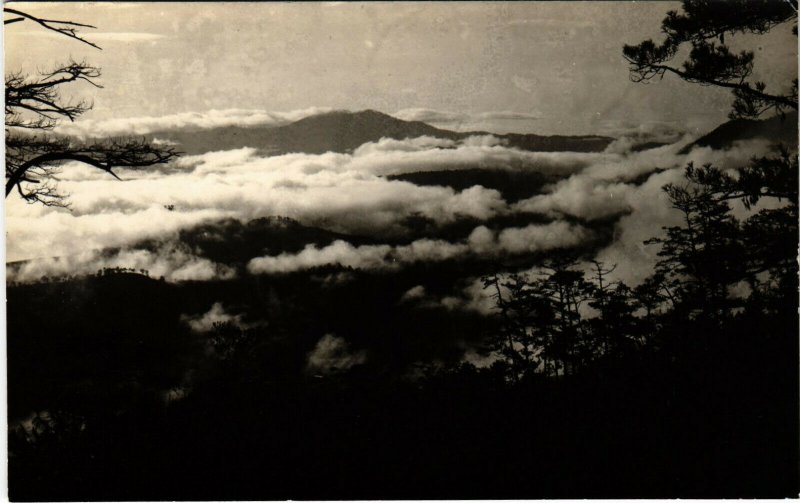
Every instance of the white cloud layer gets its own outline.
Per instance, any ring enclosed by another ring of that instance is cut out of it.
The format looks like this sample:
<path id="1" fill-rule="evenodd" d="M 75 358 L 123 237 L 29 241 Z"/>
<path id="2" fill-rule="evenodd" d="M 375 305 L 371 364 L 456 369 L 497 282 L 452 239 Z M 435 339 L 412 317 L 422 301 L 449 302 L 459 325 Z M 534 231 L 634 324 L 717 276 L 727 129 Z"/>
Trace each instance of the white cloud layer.
<path id="1" fill-rule="evenodd" d="M 660 189 L 667 182 L 679 182 L 685 163 L 743 166 L 752 156 L 768 153 L 768 142 L 759 140 L 738 144 L 726 152 L 697 147 L 686 156 L 677 153 L 690 139 L 652 150 L 629 152 L 629 145 L 620 143 L 601 153 L 551 152 L 528 152 L 510 148 L 495 136 L 487 135 L 456 141 L 426 137 L 402 140 L 385 139 L 363 145 L 350 154 L 291 154 L 264 158 L 248 148 L 185 157 L 170 165 L 148 170 L 119 170 L 121 182 L 96 169 L 75 163 L 63 165 L 58 188 L 70 196 L 71 210 L 29 205 L 12 195 L 6 202 L 7 261 L 37 259 L 14 271 L 12 281 L 29 281 L 41 275 L 91 273 L 104 266 L 145 268 L 172 281 L 226 276 L 230 272 L 181 250 L 161 250 L 156 253 L 125 249 L 143 239 L 169 240 L 181 230 L 220 218 L 233 218 L 243 221 L 273 215 L 287 216 L 307 225 L 349 234 L 377 237 L 396 235 L 405 231 L 403 223 L 409 216 L 422 215 L 442 226 L 465 216 L 481 220 L 522 212 L 542 213 L 558 220 L 567 216 L 591 220 L 626 213 L 618 222 L 613 243 L 600 253 L 603 260 L 618 264 L 617 276 L 636 283 L 652 267 L 656 251 L 641 244 L 676 219 Z M 548 226 L 533 226 L 493 231 L 480 226 L 462 243 L 421 240 L 405 247 L 379 245 L 355 247 L 343 241 L 320 249 L 309 247 L 297 254 L 255 259 L 250 268 L 260 272 L 296 270 L 326 264 L 374 268 L 425 260 L 444 260 L 454 256 L 528 252 L 579 245 L 592 237 L 587 229 L 558 221 Z M 543 192 L 509 205 L 497 190 L 476 186 L 459 191 L 446 187 L 417 185 L 399 180 L 387 180 L 386 174 L 477 168 L 537 172 L 561 178 Z M 165 127 L 205 127 L 222 124 L 255 124 L 290 119 L 251 111 L 225 111 L 105 122 L 95 130 L 142 131 Z M 96 251 L 117 246 L 125 250 L 108 260 Z M 295 114 L 313 114 L 316 108 Z"/>
<path id="2" fill-rule="evenodd" d="M 465 243 L 455 243 L 439 240 L 422 239 L 403 246 L 375 245 L 354 246 L 340 239 L 322 249 L 310 244 L 297 254 L 285 253 L 275 256 L 268 256 L 251 259 L 247 269 L 252 273 L 287 273 L 327 265 L 336 265 L 358 269 L 392 269 L 417 262 L 437 262 L 472 255 L 494 256 L 506 253 L 517 254 L 577 246 L 591 238 L 591 232 L 580 226 L 560 221 L 544 225 L 531 225 L 521 228 L 508 228 L 496 233 L 483 226 L 476 228 Z"/>
<path id="3" fill-rule="evenodd" d="M 328 108 L 311 107 L 306 109 L 283 112 L 247 109 L 234 109 L 212 110 L 204 112 L 189 112 L 155 117 L 151 116 L 122 118 L 99 120 L 86 119 L 59 124 L 55 132 L 84 138 L 131 135 L 142 135 L 160 131 L 177 130 L 197 130 L 231 126 L 249 127 L 260 126 L 278 126 L 287 124 L 309 116 L 332 111 Z M 126 33 L 106 33 L 107 38 L 121 41 L 148 40 L 146 34 Z"/>
<path id="4" fill-rule="evenodd" d="M 695 148 L 687 156 L 678 156 L 667 149 L 661 152 L 660 166 L 670 168 L 649 177 L 646 182 L 638 186 L 631 186 L 613 195 L 623 197 L 630 212 L 618 221 L 613 242 L 598 254 L 598 259 L 609 264 L 619 264 L 613 274 L 614 278 L 632 285 L 638 284 L 648 276 L 657 260 L 657 247 L 643 245 L 644 241 L 659 234 L 664 226 L 681 225 L 681 214 L 671 207 L 663 188 L 667 183 L 687 184 L 683 174 L 686 163 L 691 162 L 698 166 L 709 164 L 725 169 L 729 169 L 746 165 L 753 156 L 765 156 L 770 152 L 769 141 L 754 140 L 735 144 L 733 148 L 725 151 L 716 151 L 709 148 Z M 598 212 L 608 211 L 610 206 L 619 205 L 618 201 L 611 202 L 611 198 L 586 196 L 593 201 L 593 211 Z M 747 212 L 740 208 L 738 216 L 745 217 Z M 603 190 L 613 191 L 614 187 L 610 185 Z"/>
<path id="5" fill-rule="evenodd" d="M 531 121 L 541 119 L 541 114 L 537 113 L 525 113 L 506 111 L 500 111 L 476 113 L 475 114 L 436 110 L 427 108 L 409 108 L 400 110 L 392 114 L 394 116 L 400 119 L 410 121 L 418 121 L 442 125 L 477 124 L 488 121 L 495 121 L 499 120 L 512 121 Z"/>
<path id="6" fill-rule="evenodd" d="M 456 146 L 424 138 L 404 141 L 385 140 L 365 145 L 352 154 L 327 153 L 320 155 L 294 154 L 271 157 L 258 157 L 253 149 L 241 149 L 180 158 L 174 165 L 150 170 L 118 170 L 121 182 L 98 170 L 74 163 L 65 165 L 59 177 L 59 189 L 70 195 L 71 209 L 67 210 L 26 204 L 14 195 L 7 200 L 7 257 L 10 261 L 76 254 L 87 250 L 128 245 L 144 238 L 162 237 L 209 220 L 231 217 L 244 221 L 270 215 L 288 216 L 308 225 L 353 234 L 389 234 L 403 231 L 402 221 L 410 215 L 419 214 L 441 223 L 451 222 L 462 216 L 487 219 L 510 210 L 498 191 L 477 186 L 459 192 L 448 187 L 418 186 L 407 182 L 386 180 L 382 175 L 415 171 L 475 167 L 539 171 L 547 173 L 571 174 L 599 162 L 609 162 L 618 155 L 597 154 L 524 152 L 492 144 L 491 139 L 482 138 Z"/>
<path id="7" fill-rule="evenodd" d="M 198 281 L 217 279 L 229 279 L 235 275 L 235 271 L 224 265 L 215 263 L 203 258 L 197 257 L 183 249 L 167 246 L 155 252 L 140 249 L 122 250 L 110 256 L 106 256 L 98 251 L 91 250 L 62 257 L 45 257 L 7 266 L 6 277 L 9 282 L 25 282 L 34 281 L 46 276 L 53 278 L 72 276 L 92 275 L 105 268 L 121 268 L 132 269 L 137 272 L 145 269 L 150 277 L 158 278 L 163 277 L 167 282 Z"/>

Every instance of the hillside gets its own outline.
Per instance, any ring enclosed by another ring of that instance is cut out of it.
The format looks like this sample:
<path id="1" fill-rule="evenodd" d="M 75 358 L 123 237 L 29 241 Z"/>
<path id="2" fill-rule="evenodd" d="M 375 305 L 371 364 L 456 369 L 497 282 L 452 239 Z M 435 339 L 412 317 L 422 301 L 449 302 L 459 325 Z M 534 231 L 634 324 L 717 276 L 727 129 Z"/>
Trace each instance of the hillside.
<path id="1" fill-rule="evenodd" d="M 179 148 L 188 154 L 194 154 L 247 147 L 256 148 L 264 153 L 277 155 L 294 152 L 317 154 L 328 152 L 348 153 L 365 143 L 378 141 L 382 138 L 402 139 L 428 136 L 459 141 L 470 136 L 491 134 L 483 131 L 459 132 L 440 129 L 418 121 L 405 121 L 377 111 L 366 110 L 358 112 L 338 111 L 307 117 L 287 125 L 276 127 L 223 127 L 193 132 L 158 132 L 148 135 L 149 139 L 165 140 L 177 143 Z M 544 136 L 529 134 L 494 135 L 507 141 L 510 146 L 532 151 L 568 151 L 591 152 L 602 151 L 614 138 L 599 136 Z"/>
<path id="2" fill-rule="evenodd" d="M 719 150 L 730 148 L 735 141 L 739 141 L 760 138 L 788 145 L 797 145 L 798 137 L 798 116 L 796 112 L 780 116 L 775 116 L 764 120 L 736 119 L 724 123 L 712 131 L 682 149 L 680 153 L 685 154 L 695 147 L 709 147 Z"/>

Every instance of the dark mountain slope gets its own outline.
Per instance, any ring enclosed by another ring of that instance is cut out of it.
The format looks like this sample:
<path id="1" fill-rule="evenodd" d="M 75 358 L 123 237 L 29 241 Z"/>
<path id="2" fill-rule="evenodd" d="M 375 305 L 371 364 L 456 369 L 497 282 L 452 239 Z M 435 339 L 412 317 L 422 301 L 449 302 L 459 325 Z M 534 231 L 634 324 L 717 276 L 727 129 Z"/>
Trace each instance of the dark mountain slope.
<path id="1" fill-rule="evenodd" d="M 180 149 L 188 154 L 199 154 L 212 151 L 227 150 L 245 147 L 255 148 L 264 153 L 277 155 L 295 152 L 318 154 L 329 152 L 348 153 L 365 143 L 378 141 L 382 138 L 402 139 L 429 136 L 444 139 L 457 140 L 476 135 L 486 135 L 490 133 L 480 131 L 472 132 L 458 132 L 439 129 L 422 122 L 401 120 L 377 111 L 366 110 L 358 112 L 338 111 L 308 117 L 284 126 L 244 128 L 240 127 L 224 127 L 192 132 L 159 132 L 148 135 L 149 139 L 165 140 L 177 143 Z M 528 134 L 495 135 L 505 139 L 510 146 L 531 151 L 573 151 L 590 152 L 601 151 L 614 139 L 600 136 L 543 136 Z"/>
<path id="2" fill-rule="evenodd" d="M 297 253 L 310 243 L 322 248 L 337 240 L 345 240 L 356 245 L 364 244 L 371 241 L 360 237 L 341 234 L 313 227 L 304 226 L 292 219 L 284 217 L 267 217 L 252 220 L 244 223 L 231 219 L 205 224 L 181 231 L 179 238 L 181 242 L 185 243 L 202 255 L 212 260 L 225 263 L 245 263 L 253 257 L 268 255 L 278 255 L 282 253 Z"/>
<path id="3" fill-rule="evenodd" d="M 244 222 L 231 218 L 205 223 L 180 231 L 176 241 L 187 246 L 195 253 L 210 260 L 230 265 L 243 265 L 255 257 L 285 253 L 297 253 L 310 244 L 320 247 L 327 246 L 337 240 L 344 240 L 354 245 L 371 244 L 374 240 L 358 236 L 342 234 L 315 227 L 306 226 L 290 218 L 277 216 L 269 216 Z M 160 240 L 146 240 L 133 245 L 131 247 L 155 251 L 163 244 Z"/>
<path id="4" fill-rule="evenodd" d="M 724 123 L 709 133 L 685 147 L 678 153 L 685 154 L 695 147 L 709 147 L 720 150 L 730 148 L 735 141 L 761 138 L 770 140 L 776 143 L 782 143 L 789 146 L 796 146 L 798 141 L 798 116 L 796 112 L 787 114 L 783 117 L 777 116 L 762 120 L 736 119 Z"/>
<path id="5" fill-rule="evenodd" d="M 457 170 L 422 171 L 388 176 L 389 180 L 401 180 L 423 186 L 441 186 L 450 187 L 459 191 L 478 185 L 500 191 L 506 201 L 513 203 L 540 193 L 545 185 L 557 181 L 557 177 L 543 174 L 535 171 L 513 171 L 473 168 Z"/>

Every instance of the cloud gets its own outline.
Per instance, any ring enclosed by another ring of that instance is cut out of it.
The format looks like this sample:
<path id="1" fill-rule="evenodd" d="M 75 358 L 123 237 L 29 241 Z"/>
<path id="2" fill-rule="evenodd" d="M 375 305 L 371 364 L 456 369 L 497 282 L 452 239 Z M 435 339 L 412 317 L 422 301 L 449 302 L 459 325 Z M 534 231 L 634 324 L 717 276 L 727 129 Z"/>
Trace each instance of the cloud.
<path id="1" fill-rule="evenodd" d="M 579 246 L 593 237 L 592 232 L 582 226 L 561 221 L 557 221 L 543 225 L 533 224 L 520 228 L 506 228 L 497 233 L 484 226 L 480 226 L 474 229 L 467 240 L 472 251 L 479 255 L 496 255 L 502 253 L 518 254 Z"/>
<path id="2" fill-rule="evenodd" d="M 272 215 L 289 216 L 309 225 L 350 233 L 402 232 L 401 222 L 411 214 L 420 213 L 439 222 L 452 221 L 462 215 L 485 219 L 503 210 L 505 203 L 497 191 L 475 187 L 460 192 L 444 187 L 419 187 L 408 182 L 392 181 L 366 173 L 325 169 L 308 156 L 286 159 L 248 161 L 245 154 L 233 152 L 210 163 L 200 163 L 191 168 L 177 170 L 165 176 L 150 172 L 120 172 L 125 182 L 119 182 L 96 170 L 66 167 L 60 188 L 72 196 L 72 211 L 27 205 L 16 199 L 7 205 L 8 260 L 19 260 L 42 256 L 74 254 L 84 250 L 126 245 L 143 239 L 165 236 L 207 221 L 231 217 L 245 220 Z"/>
<path id="3" fill-rule="evenodd" d="M 155 138 L 152 140 L 152 144 L 160 146 L 175 146 L 179 145 L 179 143 L 171 140 L 165 139 Z"/>
<path id="4" fill-rule="evenodd" d="M 622 155 L 610 153 L 553 152 L 534 152 L 521 150 L 504 146 L 502 139 L 489 135 L 470 137 L 457 144 L 443 139 L 433 148 L 421 148 L 421 143 L 427 140 L 395 140 L 383 139 L 378 142 L 363 145 L 355 151 L 349 167 L 363 171 L 367 171 L 380 175 L 405 173 L 423 170 L 430 171 L 472 168 L 494 169 L 512 171 L 532 171 L 555 176 L 568 176 L 597 163 L 610 163 L 622 159 Z"/>
<path id="5" fill-rule="evenodd" d="M 486 316 L 496 313 L 496 303 L 493 297 L 493 291 L 484 288 L 482 279 L 471 278 L 466 280 L 466 285 L 459 291 L 451 295 L 447 295 L 440 298 L 428 293 L 424 285 L 418 285 L 405 292 L 401 297 L 400 302 L 413 305 L 420 308 L 442 308 L 452 311 L 470 311 Z"/>
<path id="6" fill-rule="evenodd" d="M 326 265 L 338 265 L 346 267 L 370 269 L 388 267 L 386 258 L 391 249 L 389 245 L 371 245 L 356 247 L 344 241 L 339 240 L 319 250 L 315 245 L 308 245 L 298 254 L 284 253 L 276 257 L 269 256 L 252 259 L 248 265 L 248 270 L 252 273 L 260 273 L 291 272 Z"/>
<path id="7" fill-rule="evenodd" d="M 550 186 L 548 193 L 536 195 L 516 203 L 511 210 L 546 214 L 556 218 L 560 215 L 567 215 L 589 220 L 599 219 L 627 212 L 640 205 L 637 200 L 654 196 L 647 189 L 639 186 L 641 179 L 658 172 L 680 168 L 679 173 L 689 161 L 701 166 L 708 163 L 718 166 L 742 166 L 755 154 L 766 154 L 769 150 L 768 142 L 760 140 L 749 141 L 745 144 L 736 144 L 728 151 L 716 151 L 709 148 L 695 148 L 687 155 L 677 155 L 678 151 L 691 140 L 683 138 L 680 142 L 641 152 L 626 153 L 595 163 L 583 170 Z M 656 202 L 658 198 L 650 200 Z"/>
<path id="8" fill-rule="evenodd" d="M 209 332 L 213 330 L 215 324 L 220 323 L 231 323 L 241 328 L 245 328 L 248 326 L 243 323 L 241 314 L 235 315 L 227 313 L 221 303 L 218 302 L 213 304 L 207 312 L 197 315 L 181 315 L 181 321 L 185 323 L 194 331 L 200 333 Z"/>
<path id="9" fill-rule="evenodd" d="M 325 334 L 318 342 L 315 347 L 308 355 L 306 368 L 309 372 L 321 374 L 330 374 L 347 370 L 357 365 L 365 363 L 367 358 L 366 350 L 351 352 L 348 344 L 346 340 L 333 334 Z"/>
<path id="10" fill-rule="evenodd" d="M 503 357 L 501 355 L 494 351 L 487 354 L 481 354 L 473 348 L 470 348 L 465 351 L 462 360 L 473 365 L 478 368 L 487 368 Z"/>
<path id="11" fill-rule="evenodd" d="M 510 253 L 522 253 L 535 252 L 553 249 L 566 248 L 577 246 L 592 238 L 592 232 L 581 226 L 560 221 L 545 225 L 532 225 L 522 228 L 510 228 L 502 230 L 496 238 L 500 249 Z"/>
<path id="12" fill-rule="evenodd" d="M 508 140 L 491 135 L 475 135 L 465 138 L 467 139 L 462 140 L 460 144 L 467 147 L 490 147 L 503 146 L 508 144 Z"/>
<path id="13" fill-rule="evenodd" d="M 424 108 L 410 108 L 400 110 L 390 115 L 402 120 L 411 121 L 418 121 L 432 123 L 443 123 L 464 122 L 468 120 L 468 115 L 462 113 L 442 111 Z"/>
<path id="14" fill-rule="evenodd" d="M 123 247 L 144 239 L 169 237 L 176 234 L 178 230 L 211 220 L 222 218 L 229 212 L 209 209 L 170 212 L 160 204 L 140 206 L 134 201 L 113 198 L 96 201 L 88 201 L 90 212 L 73 212 L 52 209 L 16 202 L 7 205 L 7 260 L 11 261 L 58 256 L 73 256 L 106 248 Z M 81 184 L 95 187 L 114 182 L 81 182 Z"/>
<path id="15" fill-rule="evenodd" d="M 633 144 L 648 142 L 676 143 L 686 136 L 695 137 L 703 130 L 699 127 L 692 127 L 688 124 L 675 121 L 648 121 L 606 120 L 599 123 L 599 129 L 605 134 Z"/>
<path id="16" fill-rule="evenodd" d="M 167 166 L 146 170 L 118 169 L 122 181 L 115 180 L 106 173 L 74 162 L 63 165 L 58 188 L 72 197 L 70 210 L 26 204 L 16 196 L 8 199 L 6 209 L 7 259 L 13 261 L 60 256 L 75 256 L 87 251 L 129 246 L 144 239 L 171 239 L 181 230 L 214 220 L 233 218 L 243 221 L 273 215 L 287 216 L 308 225 L 343 233 L 379 237 L 405 234 L 404 220 L 413 215 L 421 215 L 443 226 L 466 216 L 484 221 L 512 211 L 498 191 L 477 185 L 460 191 L 440 186 L 420 186 L 404 181 L 388 179 L 381 175 L 425 170 L 471 168 L 526 170 L 565 175 L 586 170 L 596 163 L 610 163 L 619 155 L 546 152 L 524 152 L 495 144 L 493 137 L 476 137 L 459 144 L 427 138 L 400 141 L 387 139 L 363 146 L 352 154 L 327 153 L 320 155 L 296 154 L 265 157 L 248 148 L 184 157 Z"/>
<path id="17" fill-rule="evenodd" d="M 411 138 L 400 140 L 389 138 L 381 138 L 379 141 L 366 143 L 355 149 L 353 156 L 358 157 L 367 156 L 389 152 L 420 152 L 432 149 L 451 149 L 456 147 L 457 142 L 454 140 L 426 136 Z"/>
<path id="18" fill-rule="evenodd" d="M 458 295 L 446 296 L 439 301 L 439 304 L 449 310 L 462 310 L 475 312 L 484 316 L 489 316 L 497 313 L 496 303 L 492 291 L 484 288 L 482 279 L 472 279 L 468 283 Z"/>
<path id="19" fill-rule="evenodd" d="M 249 127 L 262 126 L 279 126 L 321 113 L 330 112 L 330 108 L 311 107 L 306 109 L 283 112 L 273 112 L 262 110 L 236 109 L 211 110 L 204 112 L 188 112 L 156 117 L 148 116 L 99 120 L 85 119 L 59 124 L 56 129 L 57 133 L 86 138 L 132 135 L 140 135 L 163 131 L 182 130 L 189 131 L 231 126 Z"/>
<path id="20" fill-rule="evenodd" d="M 506 120 L 519 121 L 538 120 L 543 117 L 538 113 L 525 113 L 506 111 L 500 111 L 498 112 L 488 112 L 475 115 L 476 119 L 481 120 L 483 119 L 488 120 Z"/>
<path id="21" fill-rule="evenodd" d="M 59 177 L 59 190 L 70 195 L 70 211 L 27 204 L 12 195 L 7 202 L 8 260 L 22 260 L 36 257 L 72 255 L 90 249 L 125 246 L 144 239 L 168 236 L 201 223 L 223 218 L 235 218 L 243 221 L 273 215 L 288 216 L 308 225 L 350 234 L 391 235 L 405 232 L 404 219 L 417 213 L 443 225 L 465 216 L 486 220 L 509 210 L 499 191 L 478 186 L 459 191 L 441 186 L 420 186 L 404 181 L 387 179 L 381 175 L 428 170 L 472 168 L 527 170 L 568 174 L 610 157 L 604 154 L 522 152 L 495 144 L 491 137 L 469 139 L 464 146 L 424 138 L 404 141 L 384 140 L 363 146 L 353 154 L 328 153 L 320 155 L 296 154 L 263 158 L 248 148 L 184 157 L 167 166 L 145 170 L 119 169 L 120 182 L 103 172 L 78 163 L 65 164 Z"/>
<path id="22" fill-rule="evenodd" d="M 334 265 L 366 270 L 395 269 L 417 262 L 439 262 L 468 256 L 494 256 L 502 254 L 518 254 L 579 246 L 593 237 L 591 231 L 580 226 L 564 222 L 555 222 L 545 225 L 531 225 L 521 228 L 508 228 L 496 233 L 483 226 L 476 228 L 464 243 L 455 243 L 439 240 L 421 239 L 404 246 L 376 245 L 355 246 L 340 239 L 321 249 L 310 243 L 300 253 L 283 253 L 279 255 L 254 258 L 248 263 L 248 270 L 255 274 L 289 273 L 321 266 Z"/>
<path id="23" fill-rule="evenodd" d="M 533 121 L 541 119 L 541 115 L 537 113 L 528 113 L 505 111 L 496 111 L 477 113 L 466 113 L 436 110 L 425 108 L 409 108 L 400 110 L 392 114 L 396 118 L 409 121 L 418 121 L 435 124 L 444 125 L 470 124 L 475 125 L 488 121 Z"/>
<path id="24" fill-rule="evenodd" d="M 643 252 L 641 243 L 671 221 L 668 202 L 662 198 L 661 186 L 669 181 L 680 181 L 685 163 L 743 166 L 751 156 L 769 152 L 768 140 L 739 143 L 724 152 L 695 147 L 688 155 L 676 154 L 686 141 L 641 152 L 632 152 L 622 147 L 616 152 L 587 153 L 567 152 L 526 152 L 503 145 L 499 138 L 489 135 L 458 141 L 426 137 L 403 140 L 384 139 L 358 147 L 352 154 L 327 153 L 319 155 L 299 154 L 266 157 L 249 148 L 184 157 L 169 165 L 143 170 L 122 169 L 117 172 L 124 181 L 117 181 L 104 172 L 76 163 L 63 164 L 58 187 L 72 196 L 70 210 L 30 205 L 12 195 L 6 202 L 7 259 L 11 261 L 53 257 L 80 257 L 83 253 L 110 248 L 127 248 L 144 239 L 173 240 L 181 230 L 214 220 L 232 218 L 243 221 L 274 215 L 289 216 L 302 224 L 346 234 L 368 236 L 375 240 L 407 234 L 405 223 L 410 216 L 420 215 L 441 226 L 469 217 L 483 221 L 517 213 L 542 213 L 561 221 L 566 216 L 589 220 L 625 213 L 616 225 L 615 242 L 604 253 L 608 262 L 620 262 L 619 273 L 627 278 L 638 277 L 652 265 L 654 252 Z M 495 231 L 478 227 L 465 242 L 441 244 L 442 257 L 467 255 L 486 256 L 574 246 L 592 237 L 587 229 L 560 221 L 551 228 L 531 227 Z M 386 175 L 416 172 L 476 168 L 542 173 L 559 179 L 540 193 L 509 206 L 498 191 L 477 185 L 460 191 L 440 186 L 420 186 L 404 181 L 386 179 Z M 366 248 L 343 244 L 331 249 L 308 249 L 302 257 L 265 257 L 266 270 L 295 270 L 323 263 L 375 269 L 391 259 L 401 264 L 427 259 L 422 249 L 431 243 L 419 242 L 407 249 Z M 175 259 L 160 267 L 171 281 L 223 274 L 214 263 L 194 262 L 184 267 Z M 63 266 L 52 264 L 39 267 L 44 275 Z M 431 260 L 447 260 L 427 249 Z M 101 262 L 92 257 L 88 259 L 92 268 Z M 219 121 L 238 116 L 221 114 Z M 166 262 L 153 259 L 149 267 Z"/>
<path id="25" fill-rule="evenodd" d="M 320 249 L 313 245 L 308 245 L 300 252 L 296 254 L 284 253 L 277 256 L 269 256 L 252 259 L 248 265 L 248 270 L 253 273 L 286 273 L 326 265 L 336 265 L 358 269 L 393 269 L 405 264 L 416 262 L 432 262 L 446 260 L 464 254 L 468 249 L 464 244 L 453 244 L 443 241 L 426 239 L 417 241 L 405 246 L 394 247 L 387 245 L 366 245 L 356 247 L 342 240 L 338 240 L 331 244 Z"/>
<path id="26" fill-rule="evenodd" d="M 745 142 L 738 142 L 730 149 L 723 151 L 713 150 L 709 148 L 695 148 L 686 156 L 677 155 L 669 149 L 649 154 L 651 160 L 659 160 L 660 164 L 669 167 L 662 171 L 654 173 L 641 185 L 629 187 L 621 192 L 630 211 L 617 222 L 613 243 L 599 252 L 597 258 L 606 263 L 619 265 L 612 275 L 614 280 L 621 280 L 631 285 L 639 284 L 651 273 L 657 260 L 658 247 L 643 245 L 644 241 L 661 233 L 661 227 L 683 224 L 680 212 L 672 208 L 666 195 L 661 188 L 668 183 L 685 184 L 684 167 L 690 162 L 700 166 L 708 163 L 726 170 L 746 165 L 753 156 L 767 155 L 770 151 L 769 142 L 765 140 L 753 140 Z M 745 217 L 747 212 L 733 204 L 740 217 Z"/>
<path id="27" fill-rule="evenodd" d="M 9 282 L 29 282 L 38 280 L 46 276 L 51 278 L 92 275 L 105 268 L 120 268 L 131 269 L 137 272 L 145 269 L 150 277 L 158 278 L 163 277 L 167 282 L 202 281 L 217 279 L 229 279 L 235 276 L 235 271 L 227 266 L 215 263 L 207 259 L 194 256 L 186 250 L 172 246 L 166 246 L 154 252 L 147 250 L 136 249 L 119 251 L 109 256 L 95 250 L 86 251 L 68 256 L 36 258 L 23 263 L 6 265 L 6 276 Z"/>
<path id="28" fill-rule="evenodd" d="M 406 302 L 411 300 L 420 299 L 425 297 L 427 293 L 425 287 L 422 285 L 418 285 L 413 287 L 404 293 L 401 297 L 401 302 Z"/>
<path id="29" fill-rule="evenodd" d="M 515 207 L 522 211 L 546 214 L 556 217 L 560 214 L 568 215 L 590 220 L 599 219 L 624 212 L 630 209 L 627 199 L 627 193 L 634 187 L 623 183 L 608 184 L 593 179 L 587 176 L 576 175 L 558 183 L 550 194 L 538 195 L 526 200 L 518 202 Z"/>

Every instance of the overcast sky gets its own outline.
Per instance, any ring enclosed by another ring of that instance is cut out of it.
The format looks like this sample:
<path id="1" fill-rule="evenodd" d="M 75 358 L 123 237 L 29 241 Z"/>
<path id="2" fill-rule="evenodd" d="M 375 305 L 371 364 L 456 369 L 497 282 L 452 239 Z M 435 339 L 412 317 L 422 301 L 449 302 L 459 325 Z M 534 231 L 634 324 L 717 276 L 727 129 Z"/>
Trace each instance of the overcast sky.
<path id="1" fill-rule="evenodd" d="M 92 96 L 95 108 L 85 117 L 99 119 L 150 116 L 233 108 L 285 111 L 318 107 L 357 110 L 371 108 L 409 118 L 432 116 L 445 111 L 471 115 L 461 128 L 481 127 L 500 132 L 516 130 L 543 133 L 613 133 L 616 127 L 652 122 L 670 122 L 706 128 L 724 120 L 731 102 L 728 91 L 691 85 L 672 78 L 646 85 L 631 83 L 621 51 L 623 44 L 658 36 L 665 12 L 680 6 L 672 2 L 430 3 L 331 3 L 163 3 L 141 4 L 82 3 L 16 4 L 18 8 L 50 18 L 68 19 L 97 26 L 97 30 L 84 30 L 85 37 L 103 47 L 101 51 L 42 30 L 28 21 L 6 27 L 6 70 L 47 68 L 70 57 L 101 66 L 103 90 L 74 86 L 74 97 Z M 768 80 L 774 75 L 796 74 L 796 40 L 787 29 L 759 38 L 758 58 Z M 497 112 L 514 112 L 513 118 L 498 118 Z"/>

